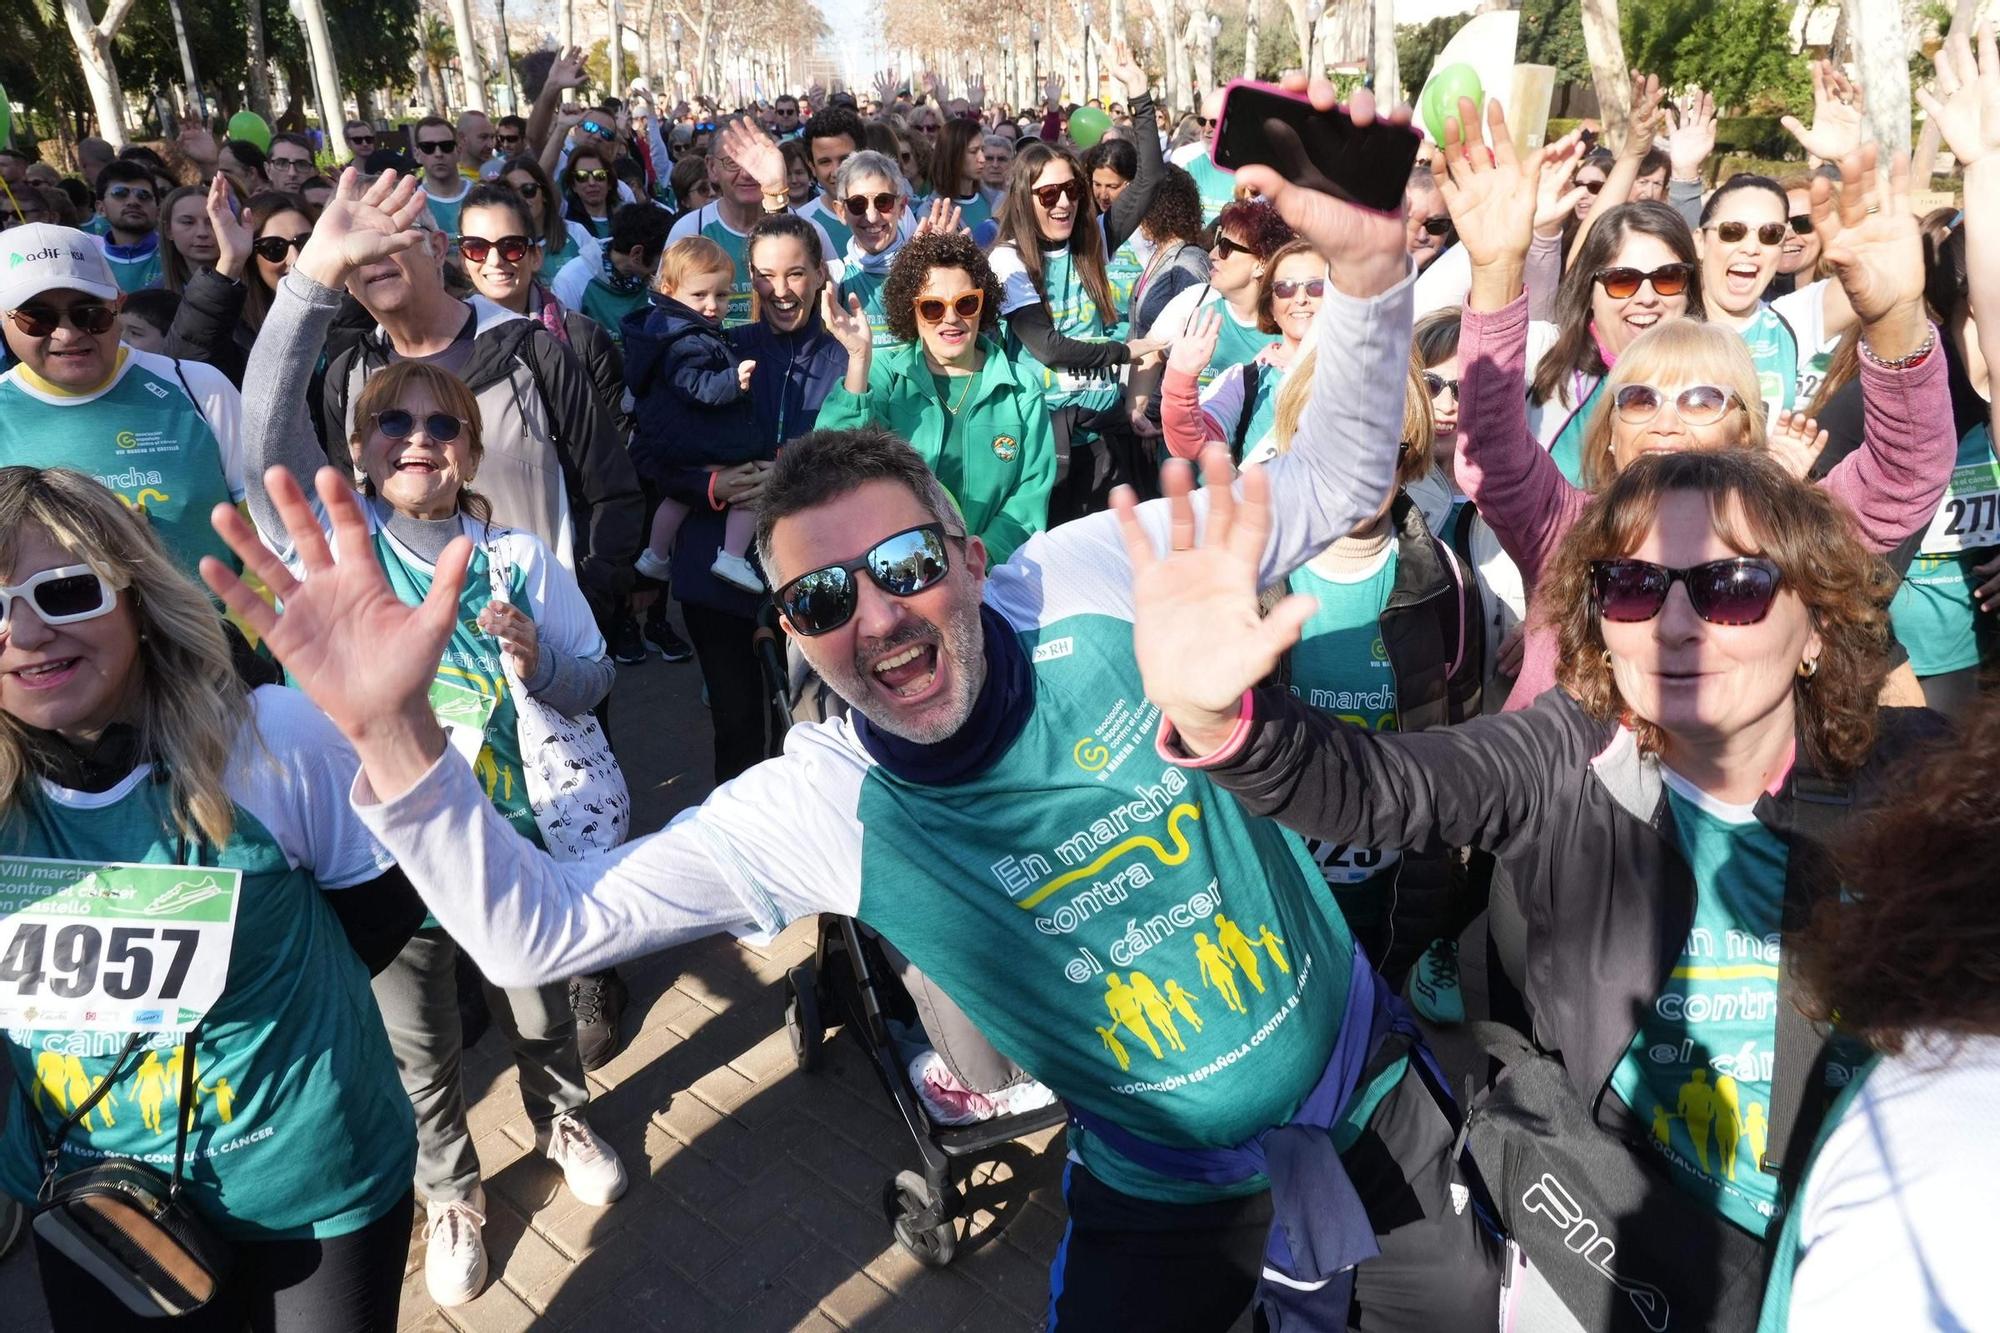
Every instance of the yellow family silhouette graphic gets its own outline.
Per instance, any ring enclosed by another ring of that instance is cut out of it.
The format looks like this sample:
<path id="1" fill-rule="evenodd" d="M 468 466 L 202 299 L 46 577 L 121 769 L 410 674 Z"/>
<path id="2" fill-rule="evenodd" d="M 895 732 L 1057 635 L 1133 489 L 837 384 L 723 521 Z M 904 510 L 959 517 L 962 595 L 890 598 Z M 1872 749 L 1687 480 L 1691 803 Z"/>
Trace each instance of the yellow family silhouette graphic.
<path id="1" fill-rule="evenodd" d="M 1181 1025 L 1198 1036 L 1206 1026 L 1196 1010 L 1196 996 L 1172 976 L 1157 984 L 1146 972 L 1107 973 L 1105 1002 L 1112 1023 L 1094 1029 L 1122 1072 L 1130 1069 L 1131 1051 L 1126 1039 L 1134 1040 L 1156 1059 L 1165 1060 L 1167 1051 L 1184 1052 L 1188 1049 Z M 1193 943 L 1201 986 L 1217 993 L 1228 1010 L 1239 1015 L 1248 1013 L 1237 979 L 1239 971 L 1259 994 L 1266 989 L 1259 968 L 1259 950 L 1280 975 L 1289 975 L 1291 968 L 1282 948 L 1284 941 L 1265 924 L 1253 938 L 1227 917 L 1218 913 L 1213 919 L 1216 931 L 1215 943 L 1204 931 L 1194 934 Z"/>
<path id="2" fill-rule="evenodd" d="M 1701 1171 L 1734 1182 L 1740 1157 L 1746 1159 L 1754 1170 L 1764 1157 L 1768 1139 L 1767 1107 L 1756 1101 L 1742 1107 L 1739 1084 L 1732 1076 L 1722 1075 L 1710 1083 L 1708 1069 L 1695 1068 L 1678 1091 L 1676 1108 L 1672 1112 L 1656 1102 L 1652 1115 L 1652 1134 L 1662 1147 L 1672 1147 L 1672 1120 L 1683 1123 Z M 1714 1160 L 1711 1166 L 1711 1139 L 1714 1146 Z"/>
<path id="3" fill-rule="evenodd" d="M 163 1058 L 160 1050 L 149 1050 L 132 1074 L 132 1085 L 124 1090 L 127 1101 L 136 1099 L 143 1127 L 155 1133 L 171 1132 L 163 1113 L 170 1103 L 178 1106 L 184 1047 L 177 1045 Z M 87 1102 L 96 1085 L 84 1070 L 80 1057 L 46 1049 L 36 1056 L 36 1081 L 31 1101 L 39 1112 L 46 1105 L 65 1115 Z M 194 1102 L 187 1110 L 191 1117 L 198 1116 L 203 1097 L 210 1098 L 222 1123 L 231 1123 L 239 1094 L 226 1077 L 217 1077 L 211 1085 L 200 1081 L 197 1064 Z M 79 1121 L 79 1127 L 87 1132 L 99 1126 L 109 1129 L 117 1124 L 118 1089 L 109 1089 Z"/>

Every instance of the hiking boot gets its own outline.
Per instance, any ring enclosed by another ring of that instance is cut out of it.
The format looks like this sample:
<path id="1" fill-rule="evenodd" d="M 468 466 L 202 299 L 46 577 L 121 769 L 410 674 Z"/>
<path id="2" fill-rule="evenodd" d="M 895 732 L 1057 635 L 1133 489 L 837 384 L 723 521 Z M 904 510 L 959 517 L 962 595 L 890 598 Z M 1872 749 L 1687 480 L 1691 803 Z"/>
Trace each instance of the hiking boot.
<path id="1" fill-rule="evenodd" d="M 627 988 L 615 970 L 607 970 L 574 978 L 568 982 L 568 1001 L 576 1022 L 576 1037 L 583 1067 L 588 1071 L 600 1068 L 615 1056 L 620 1046 L 619 1026 L 628 998 Z"/>
<path id="2" fill-rule="evenodd" d="M 576 1112 L 563 1112 L 537 1131 L 536 1147 L 561 1168 L 569 1192 L 581 1202 L 595 1206 L 605 1206 L 621 1196 L 627 1187 L 626 1171 L 615 1153 Z"/>
<path id="3" fill-rule="evenodd" d="M 435 1305 L 446 1308 L 464 1305 L 476 1297 L 486 1284 L 489 1268 L 481 1231 L 485 1223 L 483 1188 L 476 1188 L 470 1199 L 446 1202 L 426 1201 L 425 1281 L 427 1290 Z"/>
<path id="4" fill-rule="evenodd" d="M 608 637 L 609 652 L 614 662 L 623 665 L 639 664 L 647 661 L 648 653 L 636 617 L 625 611 L 613 621 Z"/>
<path id="5" fill-rule="evenodd" d="M 677 633 L 663 615 L 648 617 L 644 627 L 644 638 L 656 648 L 665 660 L 671 663 L 685 662 L 693 656 L 692 646 Z"/>

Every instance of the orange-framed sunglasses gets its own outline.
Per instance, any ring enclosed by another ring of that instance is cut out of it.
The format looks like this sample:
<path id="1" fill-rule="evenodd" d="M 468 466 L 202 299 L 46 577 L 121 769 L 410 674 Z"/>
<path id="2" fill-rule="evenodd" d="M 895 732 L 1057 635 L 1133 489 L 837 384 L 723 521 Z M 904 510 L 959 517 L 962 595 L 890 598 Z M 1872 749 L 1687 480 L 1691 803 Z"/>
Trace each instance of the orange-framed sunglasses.
<path id="1" fill-rule="evenodd" d="M 984 291 L 975 290 L 962 293 L 952 298 L 930 295 L 921 295 L 913 299 L 913 307 L 919 319 L 926 324 L 937 324 L 943 321 L 948 309 L 967 322 L 976 322 L 983 308 Z"/>

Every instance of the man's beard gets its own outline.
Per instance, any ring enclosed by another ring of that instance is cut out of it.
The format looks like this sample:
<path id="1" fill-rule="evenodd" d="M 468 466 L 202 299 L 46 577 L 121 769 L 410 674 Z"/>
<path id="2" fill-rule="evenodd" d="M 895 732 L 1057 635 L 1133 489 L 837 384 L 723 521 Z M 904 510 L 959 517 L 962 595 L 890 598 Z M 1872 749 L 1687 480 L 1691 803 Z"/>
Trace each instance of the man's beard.
<path id="1" fill-rule="evenodd" d="M 910 623 L 890 639 L 856 644 L 856 658 L 835 670 L 822 669 L 820 673 L 837 694 L 880 731 L 917 744 L 934 745 L 948 740 L 966 724 L 984 681 L 983 627 L 977 599 L 955 608 L 941 627 L 922 620 Z M 951 663 L 946 695 L 930 704 L 922 719 L 905 719 L 894 714 L 875 692 L 871 674 L 861 659 L 878 659 L 897 648 L 918 643 L 936 644 L 940 672 Z"/>

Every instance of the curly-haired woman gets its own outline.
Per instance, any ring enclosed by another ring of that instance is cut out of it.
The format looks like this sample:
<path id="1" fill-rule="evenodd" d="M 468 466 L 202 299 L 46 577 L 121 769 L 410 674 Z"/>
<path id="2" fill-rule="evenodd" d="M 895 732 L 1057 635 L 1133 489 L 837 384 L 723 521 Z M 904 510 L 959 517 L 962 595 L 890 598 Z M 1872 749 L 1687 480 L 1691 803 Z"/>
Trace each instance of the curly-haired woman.
<path id="1" fill-rule="evenodd" d="M 1527 710 L 1406 735 L 1368 730 L 1306 707 L 1284 690 L 1257 689 L 1312 608 L 1295 598 L 1260 621 L 1255 571 L 1210 509 L 1208 547 L 1143 560 L 1151 544 L 1126 521 L 1137 568 L 1135 645 L 1147 692 L 1169 718 L 1162 753 L 1189 759 L 1252 810 L 1322 841 L 1403 851 L 1472 846 L 1496 858 L 1493 897 L 1523 922 L 1518 950 L 1500 956 L 1523 1001 L 1532 1041 L 1472 1110 L 1489 1127 L 1524 1109 L 1521 1070 L 1542 1072 L 1540 1115 L 1604 1166 L 1575 1187 L 1597 1189 L 1613 1174 L 1626 1183 L 1618 1195 L 1658 1225 L 1617 1232 L 1617 1270 L 1695 1308 L 1699 1327 L 1736 1327 L 1761 1297 L 1767 1238 L 1795 1179 L 1763 1168 L 1797 1141 L 1783 1127 L 1805 1122 L 1806 1070 L 1825 1060 L 1843 1078 L 1863 1055 L 1852 1043 L 1809 1036 L 1797 1059 L 1780 1054 L 1781 956 L 1796 906 L 1825 889 L 1820 850 L 1843 804 L 1869 809 L 1890 789 L 1889 766 L 1941 728 L 1931 713 L 1877 706 L 1888 665 L 1887 575 L 1826 489 L 1804 486 L 1758 451 L 1653 453 L 1627 466 L 1579 515 L 1544 579 L 1560 645 L 1558 684 Z M 1563 1263 L 1565 1228 L 1549 1233 L 1532 1211 L 1535 1152 L 1489 1154 L 1474 1151 L 1503 1221 L 1535 1266 Z M 1524 1328 L 1554 1326 L 1513 1307 Z"/>
<path id="2" fill-rule="evenodd" d="M 829 292 L 824 298 L 824 321 L 848 351 L 845 381 L 826 399 L 817 421 L 820 429 L 846 429 L 872 424 L 890 429 L 914 446 L 957 502 L 970 531 L 1003 561 L 1027 538 L 1044 528 L 1056 467 L 1050 413 L 1044 403 L 1040 370 L 1008 354 L 998 341 L 1000 286 L 986 257 L 967 237 L 927 233 L 903 245 L 882 288 L 882 306 L 896 345 L 877 352 L 860 298 L 851 294 L 843 310 Z"/>

